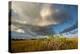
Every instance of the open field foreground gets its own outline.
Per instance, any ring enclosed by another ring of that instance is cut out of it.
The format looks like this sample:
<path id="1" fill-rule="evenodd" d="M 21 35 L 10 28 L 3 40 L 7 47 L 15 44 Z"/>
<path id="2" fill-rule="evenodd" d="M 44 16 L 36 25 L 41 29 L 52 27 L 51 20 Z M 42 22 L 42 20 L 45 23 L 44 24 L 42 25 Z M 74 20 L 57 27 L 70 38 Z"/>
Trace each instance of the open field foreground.
<path id="1" fill-rule="evenodd" d="M 78 42 L 77 38 L 50 38 L 46 39 L 47 38 L 43 39 L 33 39 L 19 40 L 15 39 L 17 40 L 11 40 L 11 52 L 14 52 L 12 53 L 17 52 L 25 52 L 38 51 L 42 51 L 55 50 L 60 50 L 73 49 L 77 49 L 78 47 Z"/>

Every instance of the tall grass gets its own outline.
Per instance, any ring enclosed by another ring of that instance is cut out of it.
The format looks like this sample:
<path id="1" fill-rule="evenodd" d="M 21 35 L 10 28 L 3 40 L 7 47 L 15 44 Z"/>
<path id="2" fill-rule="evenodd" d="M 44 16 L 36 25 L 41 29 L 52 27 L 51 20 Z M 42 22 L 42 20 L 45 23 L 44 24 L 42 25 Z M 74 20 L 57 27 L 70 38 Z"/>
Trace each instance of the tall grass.
<path id="1" fill-rule="evenodd" d="M 28 39 L 24 40 L 12 40 L 11 43 L 11 52 L 25 52 L 36 51 L 40 51 L 53 50 L 60 50 L 73 49 L 77 49 L 78 48 L 77 44 L 78 46 L 78 42 L 77 38 L 67 38 L 53 37 L 49 37 L 48 39 L 44 38 L 46 39 L 38 39 L 26 40 Z"/>

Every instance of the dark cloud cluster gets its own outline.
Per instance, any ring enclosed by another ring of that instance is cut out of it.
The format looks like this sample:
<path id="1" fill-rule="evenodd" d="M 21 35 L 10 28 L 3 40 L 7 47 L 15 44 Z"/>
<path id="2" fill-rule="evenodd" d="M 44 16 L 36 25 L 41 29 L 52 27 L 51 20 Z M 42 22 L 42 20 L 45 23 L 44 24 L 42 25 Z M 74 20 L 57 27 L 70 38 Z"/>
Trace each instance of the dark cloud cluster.
<path id="1" fill-rule="evenodd" d="M 67 6 L 64 7 L 64 5 L 59 5 L 47 4 L 41 3 L 43 4 L 39 3 L 35 3 L 23 2 L 12 2 L 12 7 L 13 11 L 17 13 L 19 16 L 19 19 L 26 21 L 26 24 L 41 25 L 41 24 L 45 25 L 49 24 L 47 25 L 51 24 L 55 24 L 60 23 L 66 20 L 68 20 L 69 17 L 70 19 L 69 12 L 66 12 L 69 10 Z M 17 19 L 18 17 L 16 16 L 15 18 Z M 66 8 L 68 9 L 65 9 Z M 13 17 L 14 19 L 14 16 Z"/>
<path id="2" fill-rule="evenodd" d="M 69 5 L 64 5 L 58 4 L 60 5 L 55 4 L 51 4 L 41 3 L 37 3 L 25 2 L 21 2 L 13 1 L 12 4 L 11 8 L 12 10 L 11 20 L 12 24 L 13 25 L 17 27 L 17 29 L 21 29 L 24 30 L 25 33 L 28 34 L 32 36 L 33 34 L 33 36 L 38 35 L 45 35 L 52 34 L 56 34 L 53 28 L 55 25 L 60 24 L 64 24 L 64 22 L 68 22 L 69 19 L 69 21 L 73 19 L 72 18 L 70 10 L 71 10 Z M 65 28 L 64 31 L 60 32 L 63 33 L 64 33 L 72 30 L 78 27 L 77 25 L 77 21 L 75 24 L 68 28 Z M 12 26 L 11 28 L 13 28 Z"/>

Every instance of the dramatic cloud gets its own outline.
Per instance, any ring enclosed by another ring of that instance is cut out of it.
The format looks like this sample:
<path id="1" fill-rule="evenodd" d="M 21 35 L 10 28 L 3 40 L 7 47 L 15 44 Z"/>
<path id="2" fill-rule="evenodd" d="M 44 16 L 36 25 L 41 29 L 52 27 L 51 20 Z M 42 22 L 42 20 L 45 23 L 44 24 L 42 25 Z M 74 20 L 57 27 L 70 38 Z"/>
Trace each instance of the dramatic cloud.
<path id="1" fill-rule="evenodd" d="M 67 6 L 66 7 L 64 5 L 61 5 L 61 6 L 60 5 L 53 5 L 53 4 L 42 4 L 42 3 L 29 3 L 29 2 L 12 2 L 12 8 L 14 12 L 18 15 L 18 17 L 17 16 L 15 18 L 20 18 L 17 21 L 21 22 L 22 21 L 22 22 L 25 22 L 26 24 L 38 25 L 38 26 L 46 26 L 46 25 L 50 25 L 50 24 L 57 24 L 60 23 L 68 19 L 69 18 L 71 17 L 69 16 L 69 12 L 67 12 L 68 10 Z M 12 16 L 14 18 L 14 16 Z M 60 6 L 60 9 L 59 6 Z M 65 8 L 66 8 L 66 9 Z M 16 21 L 16 20 L 15 20 Z"/>
<path id="2" fill-rule="evenodd" d="M 55 30 L 58 32 L 58 33 L 61 32 L 62 30 L 62 33 L 70 31 L 76 28 L 77 28 L 77 24 L 75 22 L 77 18 L 76 15 L 77 17 L 76 12 L 75 6 L 76 8 L 76 6 L 69 5 L 57 4 L 40 3 L 23 2 L 19 1 L 20 2 L 16 1 L 14 1 L 12 2 L 11 11 L 12 9 L 11 14 L 11 25 L 12 37 L 18 38 L 19 35 L 21 38 L 25 37 L 23 38 L 27 38 L 27 36 L 31 38 L 33 36 L 42 36 L 40 37 L 50 34 L 56 34 Z M 71 24 L 71 28 L 70 26 Z M 55 29 L 54 28 L 55 26 Z M 61 31 L 60 30 L 61 28 Z"/>

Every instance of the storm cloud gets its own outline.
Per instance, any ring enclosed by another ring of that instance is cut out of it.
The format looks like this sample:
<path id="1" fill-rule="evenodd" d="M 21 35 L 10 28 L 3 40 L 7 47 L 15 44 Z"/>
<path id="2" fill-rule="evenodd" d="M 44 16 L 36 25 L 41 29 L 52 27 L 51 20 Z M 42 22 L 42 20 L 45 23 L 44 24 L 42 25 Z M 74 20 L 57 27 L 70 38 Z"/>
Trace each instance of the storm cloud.
<path id="1" fill-rule="evenodd" d="M 37 25 L 40 26 L 44 26 L 52 24 L 57 24 L 62 22 L 66 20 L 68 20 L 68 18 L 70 18 L 69 12 L 66 12 L 70 9 L 66 6 L 64 5 L 55 5 L 51 4 L 37 3 L 33 3 L 29 2 L 31 3 L 27 2 L 19 2 L 16 1 L 12 2 L 12 9 L 18 16 L 19 17 L 15 16 L 17 17 L 12 16 L 13 18 L 12 20 L 16 21 L 16 20 L 20 22 L 21 22 L 21 21 L 26 23 L 27 24 Z M 15 17 L 17 19 L 14 20 Z M 60 8 L 59 9 L 59 7 L 60 7 Z M 13 14 L 14 14 L 14 13 L 13 12 Z"/>
<path id="2" fill-rule="evenodd" d="M 16 34 L 21 33 L 26 34 L 22 36 L 28 36 L 32 37 L 33 36 L 37 36 L 42 35 L 40 36 L 44 35 L 42 36 L 50 34 L 56 34 L 55 29 L 57 31 L 59 29 L 60 30 L 60 28 L 63 29 L 63 31 L 58 31 L 59 32 L 63 32 L 61 33 L 67 32 L 76 28 L 77 28 L 77 24 L 75 22 L 76 21 L 77 18 L 75 17 L 75 19 L 72 15 L 72 12 L 75 10 L 76 12 L 75 7 L 77 6 L 70 5 L 56 4 L 42 3 L 28 2 L 16 1 L 12 1 L 11 4 L 12 4 L 11 7 L 11 28 L 12 36 L 14 36 L 14 33 L 17 32 Z M 77 16 L 75 12 L 74 15 L 74 16 Z M 63 27 L 64 28 L 61 28 L 61 23 Z M 76 24 L 74 26 L 74 22 Z M 72 26 L 69 26 L 70 24 Z M 56 27 L 56 29 L 53 28 Z M 19 36 L 21 35 L 16 35 Z M 73 11 L 71 11 L 72 9 Z M 67 24 L 68 26 L 66 26 Z M 67 27 L 64 27 L 65 26 Z M 58 26 L 58 29 L 57 28 Z M 68 28 L 69 27 L 71 28 Z"/>

